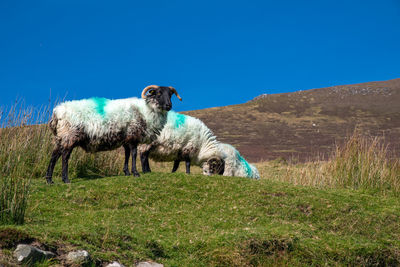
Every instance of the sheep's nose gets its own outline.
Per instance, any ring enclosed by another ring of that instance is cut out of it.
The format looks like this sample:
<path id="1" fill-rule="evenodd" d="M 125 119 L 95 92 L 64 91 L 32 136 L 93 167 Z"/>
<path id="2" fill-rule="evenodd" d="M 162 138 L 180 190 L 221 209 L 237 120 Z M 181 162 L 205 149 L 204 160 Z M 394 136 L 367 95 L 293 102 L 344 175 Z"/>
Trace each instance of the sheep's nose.
<path id="1" fill-rule="evenodd" d="M 171 104 L 167 104 L 166 103 L 165 108 L 167 111 L 171 110 L 172 106 Z"/>

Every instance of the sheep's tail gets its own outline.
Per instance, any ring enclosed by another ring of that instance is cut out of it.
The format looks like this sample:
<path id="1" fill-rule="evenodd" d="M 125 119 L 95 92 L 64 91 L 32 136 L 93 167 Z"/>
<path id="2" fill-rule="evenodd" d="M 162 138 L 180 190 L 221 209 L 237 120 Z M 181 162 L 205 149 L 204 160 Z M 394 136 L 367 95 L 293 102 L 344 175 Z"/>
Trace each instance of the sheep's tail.
<path id="1" fill-rule="evenodd" d="M 50 129 L 54 135 L 57 135 L 57 128 L 58 120 L 57 116 L 53 113 L 52 117 L 49 122 L 48 125 Z"/>

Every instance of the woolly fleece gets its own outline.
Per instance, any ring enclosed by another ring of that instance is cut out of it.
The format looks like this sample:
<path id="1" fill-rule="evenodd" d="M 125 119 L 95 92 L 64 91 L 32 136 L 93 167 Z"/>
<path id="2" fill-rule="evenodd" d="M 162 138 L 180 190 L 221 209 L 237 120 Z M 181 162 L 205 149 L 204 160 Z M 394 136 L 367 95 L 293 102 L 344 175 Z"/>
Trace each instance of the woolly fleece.
<path id="1" fill-rule="evenodd" d="M 219 152 L 217 148 L 218 142 L 210 129 L 200 120 L 187 115 L 177 113 L 169 110 L 166 124 L 158 137 L 149 156 L 156 161 L 173 161 L 180 158 L 181 154 L 189 157 L 192 164 L 200 166 L 205 161 L 213 157 L 219 157 Z M 144 146 L 139 146 L 139 151 L 142 152 L 149 148 Z"/>

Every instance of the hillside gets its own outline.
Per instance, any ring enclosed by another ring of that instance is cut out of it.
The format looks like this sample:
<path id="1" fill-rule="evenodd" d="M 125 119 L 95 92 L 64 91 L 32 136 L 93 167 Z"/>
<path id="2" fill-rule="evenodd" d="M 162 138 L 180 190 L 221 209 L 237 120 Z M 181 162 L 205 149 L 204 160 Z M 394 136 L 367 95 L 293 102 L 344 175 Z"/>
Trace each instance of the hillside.
<path id="1" fill-rule="evenodd" d="M 278 157 L 293 158 L 304 161 L 319 155 L 328 155 L 335 143 L 340 143 L 356 129 L 364 134 L 384 136 L 392 151 L 400 152 L 400 79 L 386 81 L 338 86 L 282 94 L 262 95 L 247 103 L 185 112 L 187 114 L 200 118 L 211 128 L 221 141 L 233 144 L 251 161 L 271 160 Z"/>

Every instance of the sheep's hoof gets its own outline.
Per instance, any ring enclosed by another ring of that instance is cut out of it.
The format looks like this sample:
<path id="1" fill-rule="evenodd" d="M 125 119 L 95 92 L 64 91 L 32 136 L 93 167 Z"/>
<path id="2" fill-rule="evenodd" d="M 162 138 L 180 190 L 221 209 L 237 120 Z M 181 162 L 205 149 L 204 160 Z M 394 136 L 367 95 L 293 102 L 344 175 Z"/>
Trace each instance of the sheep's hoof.
<path id="1" fill-rule="evenodd" d="M 49 184 L 54 184 L 54 181 L 53 183 L 52 178 L 46 178 L 46 179 L 47 184 L 51 185 Z"/>
<path id="2" fill-rule="evenodd" d="M 62 179 L 64 183 L 70 183 L 70 180 L 67 178 L 63 179 Z"/>
<path id="3" fill-rule="evenodd" d="M 124 173 L 126 176 L 130 176 L 131 174 L 128 170 L 124 170 Z"/>
<path id="4" fill-rule="evenodd" d="M 133 176 L 138 177 L 140 177 L 140 174 L 136 171 L 134 171 L 133 174 Z"/>

